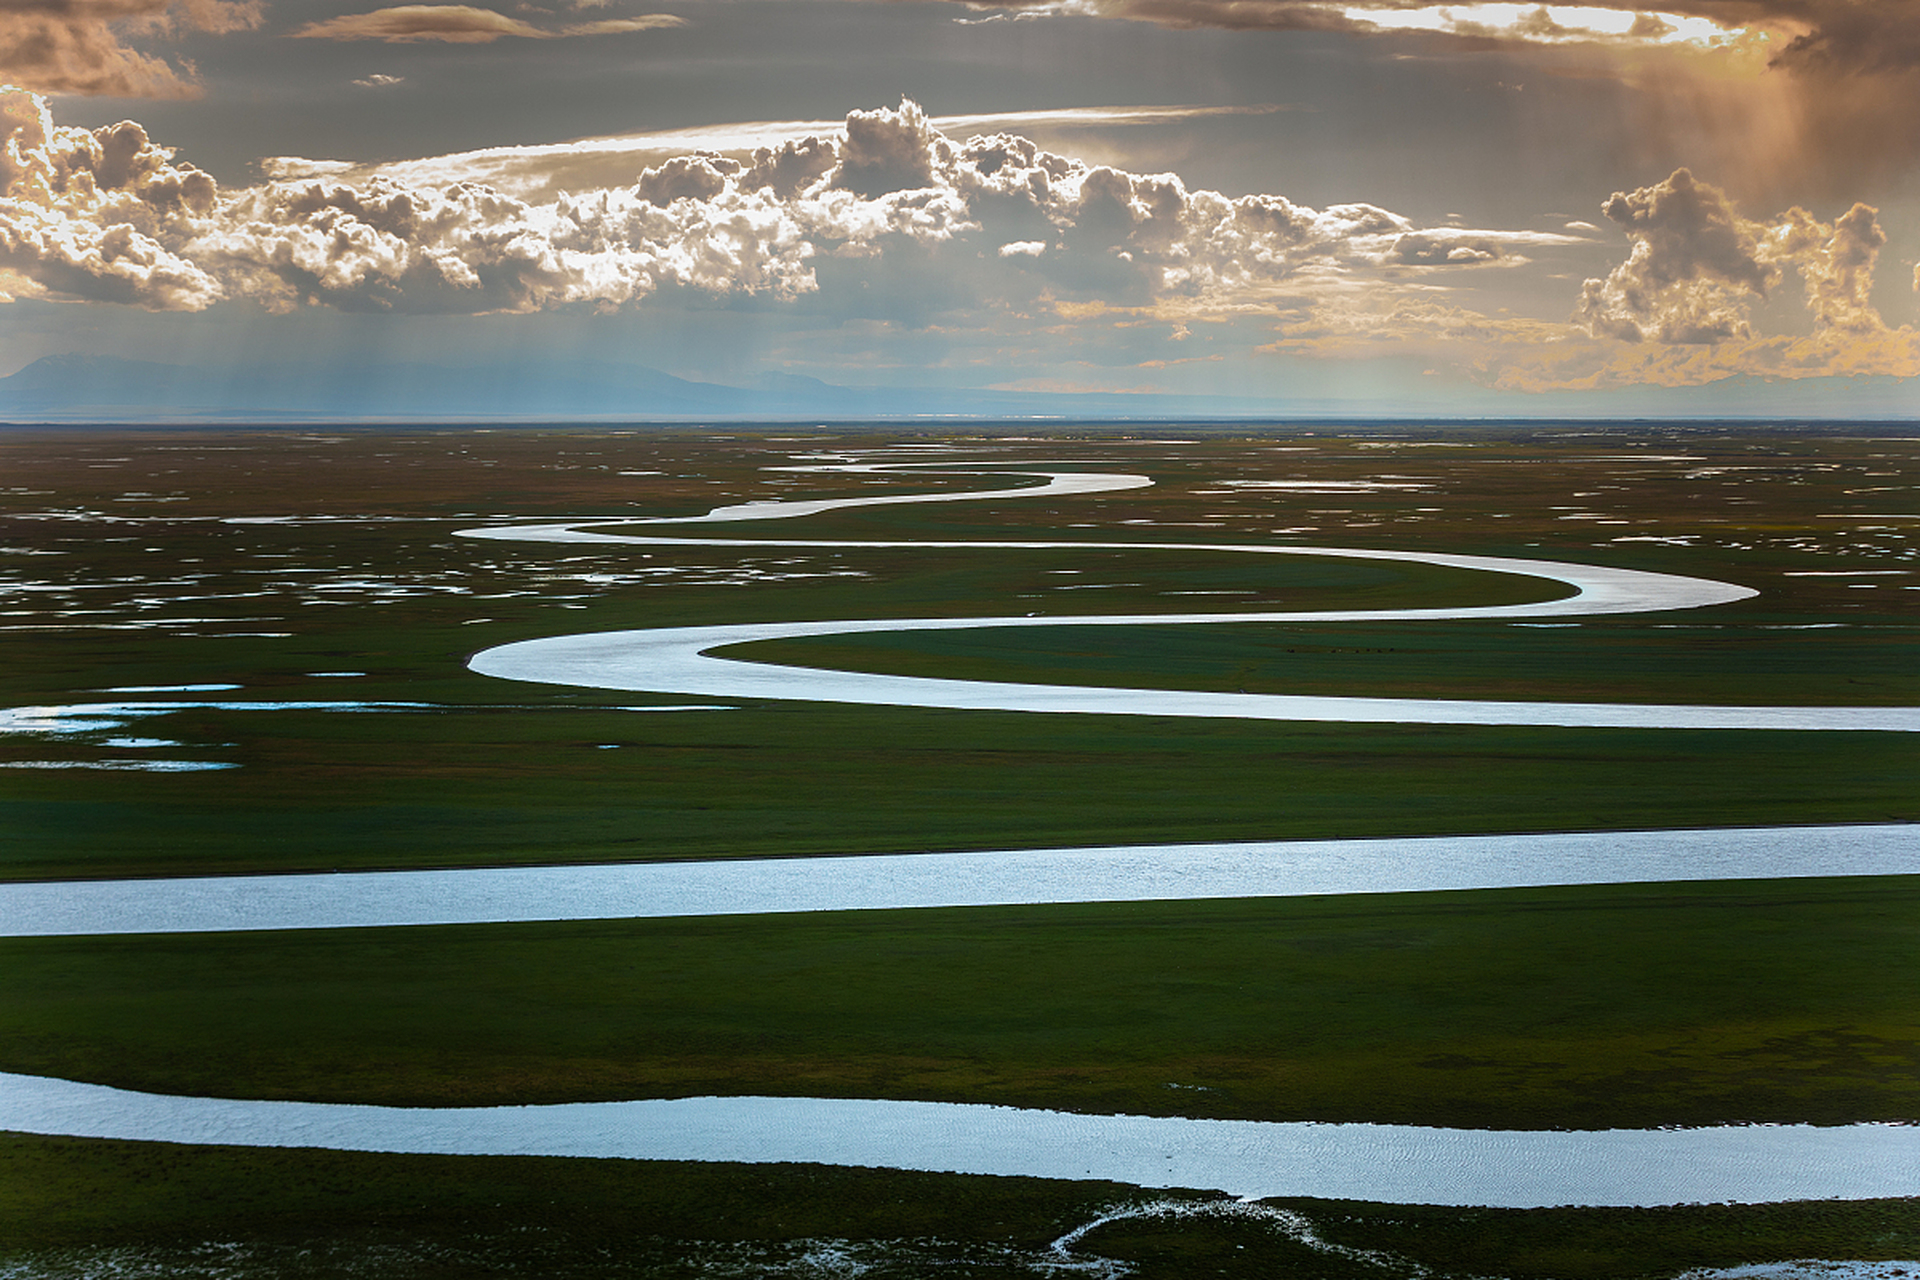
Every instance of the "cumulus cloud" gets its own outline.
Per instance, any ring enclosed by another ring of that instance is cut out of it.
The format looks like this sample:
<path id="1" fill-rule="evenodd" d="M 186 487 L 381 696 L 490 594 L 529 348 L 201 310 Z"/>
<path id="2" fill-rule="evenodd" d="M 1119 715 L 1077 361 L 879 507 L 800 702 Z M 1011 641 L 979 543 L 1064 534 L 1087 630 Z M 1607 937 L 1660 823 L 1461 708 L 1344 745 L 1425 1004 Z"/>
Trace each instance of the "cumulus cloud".
<path id="1" fill-rule="evenodd" d="M 459 181 L 481 183 L 524 200 L 539 202 L 560 192 L 619 185 L 631 181 L 633 173 L 690 154 L 718 154 L 747 161 L 758 148 L 777 149 L 790 142 L 825 146 L 820 140 L 845 128 L 843 119 L 741 122 L 573 140 L 563 143 L 493 147 L 441 156 L 363 164 L 296 157 L 272 157 L 261 162 L 263 171 L 281 178 L 326 174 L 361 181 L 382 177 L 410 186 L 446 186 Z M 1078 108 L 929 117 L 926 124 L 952 138 L 1002 132 L 1025 135 L 1062 127 L 1075 133 L 1225 115 L 1266 115 L 1288 109 L 1270 104 L 1250 107 L 1179 106 Z"/>
<path id="2" fill-rule="evenodd" d="M 1514 391 L 1600 390 L 1635 385 L 1686 386 L 1743 375 L 1779 380 L 1839 376 L 1920 377 L 1920 331 L 1889 326 L 1871 302 L 1874 268 L 1886 239 L 1872 207 L 1857 203 L 1830 224 L 1797 207 L 1763 221 L 1744 217 L 1724 192 L 1680 169 L 1658 184 L 1610 196 L 1602 210 L 1630 242 L 1627 257 L 1604 279 L 1586 280 L 1572 323 L 1480 313 L 1443 298 L 1385 291 L 1313 299 L 1277 326 L 1280 337 L 1259 349 L 1273 354 L 1352 359 L 1387 355 L 1415 356 L 1457 369 L 1490 388 Z M 1811 331 L 1787 334 L 1757 332 L 1752 306 L 1798 278 Z"/>
<path id="3" fill-rule="evenodd" d="M 293 37 L 346 41 L 375 40 L 391 43 L 430 41 L 453 43 L 489 43 L 502 37 L 549 39 L 613 34 L 685 26 L 685 20 L 671 14 L 652 14 L 571 24 L 550 30 L 491 10 L 467 5 L 416 5 L 397 6 L 309 23 L 290 33 Z"/>
<path id="4" fill-rule="evenodd" d="M 1779 284 L 1786 269 L 1799 274 L 1816 332 L 1860 337 L 1887 331 L 1887 325 L 1869 300 L 1877 254 L 1886 241 L 1874 208 L 1858 203 L 1831 225 L 1796 207 L 1764 223 L 1742 217 L 1724 192 L 1680 169 L 1659 184 L 1611 196 L 1602 210 L 1629 237 L 1631 252 L 1606 278 L 1585 281 L 1577 318 L 1593 336 L 1689 345 L 1753 338 L 1749 308 Z"/>
<path id="5" fill-rule="evenodd" d="M 1886 331 L 1887 325 L 1870 301 L 1874 267 L 1887 238 L 1877 222 L 1877 209 L 1858 202 L 1831 225 L 1821 223 L 1797 206 L 1780 217 L 1767 231 L 1766 253 L 1772 262 L 1790 264 L 1800 273 L 1806 292 L 1807 305 L 1818 331 L 1864 336 Z"/>
<path id="6" fill-rule="evenodd" d="M 56 127 L 39 97 L 16 92 L 4 98 L 9 130 L 0 194 L 1 264 L 50 297 L 121 301 L 156 309 L 197 309 L 228 299 L 253 299 L 278 310 L 317 302 L 348 309 L 461 312 L 526 311 L 565 305 L 619 307 L 671 291 L 790 300 L 838 289 L 833 305 L 874 309 L 1096 304 L 1256 309 L 1277 290 L 1394 275 L 1432 276 L 1522 259 L 1530 249 L 1577 241 L 1544 233 L 1427 229 L 1374 205 L 1347 204 L 1316 211 L 1273 194 L 1235 198 L 1187 187 L 1175 174 L 1139 175 L 1050 153 L 1024 138 L 1002 133 L 956 142 L 934 127 L 917 104 L 850 114 L 841 130 L 760 147 L 741 157 L 703 151 L 668 158 L 612 184 L 527 201 L 479 182 L 412 183 L 342 170 L 338 162 L 275 160 L 263 185 L 224 192 L 129 123 L 93 131 Z M 869 291 L 877 271 L 901 287 Z"/>
<path id="7" fill-rule="evenodd" d="M 1658 185 L 1615 195 L 1603 207 L 1604 214 L 1627 234 L 1632 245 L 1630 256 L 1603 280 L 1587 280 L 1580 305 L 1580 317 L 1595 336 L 1683 343 L 1712 342 L 1749 334 L 1745 305 L 1748 297 L 1763 297 L 1778 277 L 1778 269 L 1762 260 L 1755 228 L 1737 217 L 1723 191 L 1695 181 L 1690 171 L 1682 168 Z"/>
<path id="8" fill-rule="evenodd" d="M 128 121 L 97 130 L 58 127 L 37 95 L 0 94 L 0 294 L 189 311 L 240 300 L 280 311 L 301 307 L 464 314 L 683 305 L 786 307 L 894 327 L 999 326 L 1004 333 L 1189 332 L 1201 320 L 1256 326 L 1273 336 L 1267 351 L 1317 359 L 1417 352 L 1499 386 L 1535 388 L 1710 380 L 1740 371 L 1781 378 L 1867 372 L 1920 375 L 1920 336 L 1887 325 L 1871 303 L 1874 271 L 1886 238 L 1871 207 L 1857 204 L 1829 223 L 1798 207 L 1768 219 L 1747 218 L 1724 192 L 1681 169 L 1658 184 L 1612 195 L 1602 206 L 1628 253 L 1607 277 L 1586 281 L 1570 321 L 1481 314 L 1464 305 L 1462 290 L 1541 254 L 1594 245 L 1592 234 L 1431 226 L 1366 202 L 1311 208 L 1274 193 L 1237 196 L 1188 187 L 1176 173 L 1140 174 L 1064 156 L 1006 131 L 955 140 L 912 104 L 851 114 L 843 126 L 733 153 L 697 149 L 630 167 L 623 179 L 532 196 L 436 171 L 429 160 L 374 173 L 342 162 L 277 160 L 257 186 L 225 190 Z M 1810 333 L 1772 337 L 1755 332 L 1756 304 L 1797 282 L 1807 301 Z"/>
<path id="9" fill-rule="evenodd" d="M 189 165 L 173 165 L 171 152 L 154 146 L 140 126 L 129 121 L 92 131 L 58 128 L 52 121 L 43 98 L 21 91 L 0 92 L 0 268 L 51 295 L 134 303 L 158 309 L 198 310 L 222 296 L 219 282 L 179 250 L 177 229 L 212 215 L 219 199 L 213 178 Z"/>
<path id="10" fill-rule="evenodd" d="M 46 93 L 180 99 L 199 95 L 190 71 L 129 45 L 129 39 L 165 36 L 187 30 L 220 33 L 257 26 L 261 18 L 260 0 L 0 0 L 0 82 Z"/>

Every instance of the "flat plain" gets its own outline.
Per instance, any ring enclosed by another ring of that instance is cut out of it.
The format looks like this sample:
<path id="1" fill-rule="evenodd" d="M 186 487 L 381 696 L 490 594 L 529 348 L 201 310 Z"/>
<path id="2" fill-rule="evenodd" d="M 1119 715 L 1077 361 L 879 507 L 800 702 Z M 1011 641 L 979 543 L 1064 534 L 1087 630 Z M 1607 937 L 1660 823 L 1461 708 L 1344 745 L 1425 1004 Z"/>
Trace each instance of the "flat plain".
<path id="1" fill-rule="evenodd" d="M 725 536 L 767 540 L 1285 542 L 1568 560 L 1726 580 L 1759 594 L 1715 609 L 1552 622 L 1468 621 L 888 633 L 750 646 L 736 656 L 849 669 L 1048 683 L 1418 697 L 1860 706 L 1920 704 L 1920 439 L 1885 425 L 1816 430 L 1699 425 L 910 430 L 105 430 L 1 434 L 0 877 L 20 879 L 441 867 L 1256 839 L 1920 820 L 1916 735 L 1302 724 L 942 711 L 770 701 L 729 705 L 490 680 L 463 666 L 476 649 L 563 632 L 790 619 L 1412 607 L 1542 600 L 1550 583 L 1404 563 L 1156 551 L 607 546 L 474 541 L 458 530 L 523 521 L 697 514 L 733 502 L 984 488 L 965 468 L 1136 472 L 1155 484 L 1123 492 L 860 508 L 726 526 Z M 0 947 L 0 1068 L 170 1093 L 438 1105 L 754 1093 L 989 1102 L 1097 1112 L 1531 1128 L 1920 1120 L 1920 917 L 1910 876 L 656 921 L 5 941 Z M 216 1242 L 232 1275 L 983 1275 L 1108 1274 L 1652 1276 L 1792 1258 L 1882 1259 L 1920 1256 L 1916 1201 L 1476 1212 L 1312 1201 L 1234 1209 L 1203 1193 L 849 1169 L 244 1151 L 7 1135 L 0 1143 L 0 1261 L 20 1275 L 205 1274 Z M 797 469 L 877 462 L 922 464 L 913 474 Z"/>

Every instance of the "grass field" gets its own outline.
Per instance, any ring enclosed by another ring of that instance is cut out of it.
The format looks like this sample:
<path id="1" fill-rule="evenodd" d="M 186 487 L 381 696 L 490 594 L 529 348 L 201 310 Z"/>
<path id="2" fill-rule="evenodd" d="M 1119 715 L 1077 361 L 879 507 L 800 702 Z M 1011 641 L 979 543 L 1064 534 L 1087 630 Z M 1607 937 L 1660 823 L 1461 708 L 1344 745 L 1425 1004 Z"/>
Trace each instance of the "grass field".
<path id="1" fill-rule="evenodd" d="M 1920 1238 L 1911 1200 L 1753 1206 L 1696 1205 L 1654 1210 L 1460 1210 L 1323 1201 L 1281 1201 L 1251 1212 L 1214 1197 L 1145 1192 L 1124 1186 L 854 1169 L 471 1157 L 460 1158 L 189 1147 L 0 1135 L 0 1168 L 9 1191 L 9 1253 L 34 1275 L 155 1274 L 394 1280 L 537 1276 L 553 1280 L 858 1274 L 888 1280 L 936 1276 L 983 1280 L 1100 1273 L 1106 1260 L 1145 1280 L 1227 1276 L 1247 1280 L 1403 1280 L 1410 1276 L 1627 1280 L 1768 1258 L 1913 1258 Z M 1049 1247 L 1071 1231 L 1132 1211 L 1078 1239 L 1064 1256 Z M 1303 1233 L 1336 1249 L 1303 1244 Z"/>
<path id="2" fill-rule="evenodd" d="M 887 673 L 1040 683 L 1182 688 L 1227 692 L 1429 697 L 1442 686 L 1454 697 L 1535 701 L 1702 703 L 1729 705 L 1909 705 L 1920 701 L 1920 633 L 1899 627 L 1852 630 L 1811 642 L 1801 637 L 1782 642 L 1779 623 L 1766 629 L 1725 623 L 1723 636 L 1630 619 L 1587 619 L 1575 624 L 1501 623 L 1353 624 L 1331 643 L 1321 627 L 1282 625 L 1138 627 L 1112 635 L 1072 627 L 938 632 L 896 632 L 730 646 L 727 657 Z"/>
<path id="3" fill-rule="evenodd" d="M 1067 718 L 769 704 L 722 712 L 624 713 L 566 708 L 462 711 L 440 714 L 182 712 L 141 728 L 191 743 L 185 757 L 240 762 L 238 770 L 176 774 L 43 770 L 11 772 L 4 865 L 13 876 L 197 873 L 1135 843 L 1186 840 L 1904 820 L 1920 817 L 1920 744 L 1895 735 L 1263 725 L 1134 718 Z"/>
<path id="4" fill-rule="evenodd" d="M 1569 429 L 1082 433 L 1036 438 L 634 431 L 0 433 L 0 707 L 0 877 L 17 879 L 1436 833 L 1920 820 L 1913 735 L 1430 728 L 1027 716 L 763 702 L 677 713 L 618 710 L 693 701 L 489 681 L 461 665 L 479 647 L 563 631 L 777 619 L 1485 604 L 1552 597 L 1551 584 L 1416 566 L 1168 551 L 1002 552 L 502 544 L 452 536 L 491 519 L 681 514 L 754 498 L 982 488 L 980 477 L 766 471 L 841 456 L 1052 462 L 1153 475 L 1154 487 L 1083 497 L 885 507 L 697 530 L 719 537 L 1315 543 L 1538 557 L 1722 578 L 1762 593 L 1722 609 L 1552 625 L 1399 623 L 876 635 L 748 647 L 741 656 L 861 669 L 1053 682 L 1411 696 L 1862 705 L 1920 703 L 1920 442 L 1883 428 L 1824 434 L 1704 427 Z M 1246 901 L 212 936 L 18 940 L 0 946 L 0 1067 L 172 1092 L 441 1104 L 752 1092 L 987 1101 L 1098 1111 L 1524 1127 L 1920 1119 L 1920 887 L 1892 878 Z M 210 1241 L 246 1241 L 228 1275 L 819 1275 L 826 1241 L 878 1275 L 1046 1275 L 1049 1242 L 1114 1206 L 1164 1199 L 1124 1188 L 847 1170 L 416 1158 L 186 1149 L 10 1136 L 0 1148 L 0 1263 L 25 1276 L 206 1273 Z M 1149 1275 L 1414 1275 L 1642 1276 L 1788 1257 L 1915 1257 L 1920 1202 L 1527 1213 L 1294 1204 L 1326 1241 L 1394 1255 L 1388 1262 L 1313 1246 L 1280 1218 L 1165 1211 L 1099 1227 L 1084 1248 Z M 241 710 L 233 702 L 425 705 Z M 230 767 L 147 772 L 154 759 Z"/>
<path id="5" fill-rule="evenodd" d="M 1510 1128 L 1620 1128 L 1751 1122 L 1920 1121 L 1920 885 L 1899 877 L 629 921 L 5 941 L 0 959 L 15 985 L 0 997 L 0 1036 L 6 1068 L 152 1091 L 407 1105 L 533 1103 L 718 1094 L 925 1098 L 1114 1113 Z"/>

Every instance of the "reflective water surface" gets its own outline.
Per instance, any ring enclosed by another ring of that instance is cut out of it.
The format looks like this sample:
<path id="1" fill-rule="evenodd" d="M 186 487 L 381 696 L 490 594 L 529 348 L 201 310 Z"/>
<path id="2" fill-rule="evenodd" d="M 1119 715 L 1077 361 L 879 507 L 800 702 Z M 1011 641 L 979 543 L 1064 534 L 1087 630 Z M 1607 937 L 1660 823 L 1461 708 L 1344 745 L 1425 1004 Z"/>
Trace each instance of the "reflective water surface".
<path id="1" fill-rule="evenodd" d="M 1920 826 L 1879 825 L 1254 842 L 505 868 L 0 884 L 0 936 L 253 930 L 778 913 L 788 912 L 1456 890 L 1574 884 L 1920 874 Z"/>
<path id="2" fill-rule="evenodd" d="M 1141 1186 L 1218 1189 L 1245 1198 L 1292 1196 L 1424 1204 L 1532 1207 L 1570 1204 L 1617 1206 L 1885 1197 L 1913 1194 L 1920 1166 L 1920 1127 L 1868 1124 L 1842 1126 L 1768 1125 L 1656 1130 L 1490 1131 L 1365 1124 L 1286 1123 L 1070 1113 L 967 1104 L 855 1099 L 712 1097 L 515 1107 L 411 1108 L 181 1097 L 139 1093 L 41 1077 L 0 1074 L 0 1128 L 36 1133 L 155 1141 L 395 1152 L 831 1164 L 974 1174 L 1113 1181 Z"/>

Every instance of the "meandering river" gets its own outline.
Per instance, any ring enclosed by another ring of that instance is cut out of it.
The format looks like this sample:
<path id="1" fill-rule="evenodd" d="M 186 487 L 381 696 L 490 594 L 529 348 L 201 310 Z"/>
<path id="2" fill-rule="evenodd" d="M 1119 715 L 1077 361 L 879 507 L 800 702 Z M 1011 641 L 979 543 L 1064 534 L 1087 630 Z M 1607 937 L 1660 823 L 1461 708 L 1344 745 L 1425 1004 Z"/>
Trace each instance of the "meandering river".
<path id="1" fill-rule="evenodd" d="M 633 533 L 632 527 L 790 518 L 865 504 L 971 500 L 1132 489 L 1151 482 L 1141 475 L 1045 472 L 1042 487 L 727 506 L 696 517 L 606 518 L 460 531 L 463 536 L 496 540 L 744 548 L 1128 551 L 1310 557 L 1400 562 L 1533 578 L 1572 590 L 1556 598 L 1523 604 L 1445 608 L 859 619 L 624 630 L 545 637 L 486 649 L 468 661 L 473 671 L 502 678 L 568 686 L 727 698 L 760 698 L 973 710 L 1340 722 L 1649 728 L 1920 731 L 1920 707 L 1782 707 L 1302 696 L 1022 684 L 833 671 L 730 659 L 715 652 L 729 646 L 768 640 L 866 633 L 1048 627 L 1540 619 L 1702 608 L 1750 598 L 1753 589 L 1713 580 L 1568 562 L 1418 551 L 1269 544 L 1077 541 L 872 541 L 714 538 Z M 877 470 L 880 464 L 860 464 L 838 469 Z"/>
<path id="2" fill-rule="evenodd" d="M 1635 1131 L 1537 1132 L 1103 1116 L 917 1101 L 748 1097 L 485 1108 L 398 1108 L 157 1095 L 0 1072 L 0 1129 L 156 1141 L 406 1152 L 827 1163 L 1222 1189 L 1246 1197 L 1291 1196 L 1514 1207 L 1882 1197 L 1920 1193 L 1920 1127 L 1768 1125 Z M 1920 873 L 1920 840 L 1911 826 L 1874 826 L 1188 845 L 874 857 L 0 886 L 0 932 L 11 936 L 334 927 L 1448 889 L 1657 880 Z M 1699 608 L 1750 597 L 1750 589 L 1709 580 L 1558 562 L 1406 551 L 1237 544 L 1070 542 L 861 542 L 660 537 L 621 531 L 637 524 L 694 524 L 798 517 L 841 507 L 1099 492 L 1145 486 L 1145 476 L 1045 471 L 1041 484 L 1009 489 L 735 505 L 694 517 L 600 519 L 462 532 L 487 539 L 744 547 L 1168 550 L 1392 560 L 1540 578 L 1571 590 L 1546 602 L 1472 608 L 1064 617 L 904 618 L 626 631 L 545 638 L 485 650 L 470 663 L 481 674 L 547 683 L 731 698 L 779 698 L 1053 713 L 1601 727 L 1920 731 L 1920 709 L 1901 707 L 1736 707 L 1269 696 L 1025 685 L 821 671 L 727 660 L 712 651 L 746 641 L 875 631 L 1034 626 L 1535 618 Z M 820 469 L 899 470 L 882 463 Z"/>

